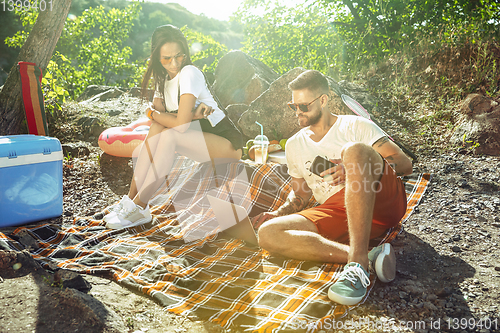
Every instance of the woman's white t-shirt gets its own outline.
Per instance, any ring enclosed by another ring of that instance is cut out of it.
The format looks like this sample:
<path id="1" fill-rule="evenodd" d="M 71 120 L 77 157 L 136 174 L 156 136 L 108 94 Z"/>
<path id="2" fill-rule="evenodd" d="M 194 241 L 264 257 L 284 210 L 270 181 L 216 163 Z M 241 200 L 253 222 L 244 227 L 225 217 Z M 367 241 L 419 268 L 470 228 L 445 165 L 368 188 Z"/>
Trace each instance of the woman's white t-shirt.
<path id="1" fill-rule="evenodd" d="M 213 127 L 225 117 L 224 111 L 220 110 L 210 91 L 207 86 L 203 73 L 196 67 L 191 65 L 186 65 L 172 80 L 165 80 L 165 85 L 163 93 L 156 91 L 155 92 L 154 98 L 163 98 L 165 95 L 166 112 L 177 112 L 179 105 L 178 106 L 179 96 L 186 94 L 191 94 L 196 97 L 195 108 L 202 102 L 215 110 L 207 118 Z"/>
<path id="2" fill-rule="evenodd" d="M 303 178 L 312 191 L 316 201 L 322 204 L 334 194 L 344 188 L 343 184 L 334 186 L 324 181 L 323 178 L 314 174 L 310 171 L 310 167 L 315 157 L 319 155 L 327 159 L 340 159 L 340 155 L 342 148 L 345 144 L 353 142 L 364 143 L 371 146 L 378 140 L 386 135 L 379 127 L 372 122 L 360 116 L 348 115 L 338 115 L 336 121 L 324 137 L 318 142 L 313 141 L 310 137 L 313 133 L 309 127 L 304 128 L 287 140 L 285 151 L 288 169 L 288 173 L 295 178 Z"/>

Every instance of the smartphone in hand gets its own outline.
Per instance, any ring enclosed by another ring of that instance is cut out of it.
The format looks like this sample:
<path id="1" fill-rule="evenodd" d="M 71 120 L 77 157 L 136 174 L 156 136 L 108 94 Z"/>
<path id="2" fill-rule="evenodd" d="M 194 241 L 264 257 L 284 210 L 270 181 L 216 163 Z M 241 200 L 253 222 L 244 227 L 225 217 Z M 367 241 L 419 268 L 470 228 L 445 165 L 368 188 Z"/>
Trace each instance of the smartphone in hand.
<path id="1" fill-rule="evenodd" d="M 311 165 L 310 170 L 313 173 L 319 176 L 320 176 L 320 173 L 337 165 L 337 164 L 334 163 L 318 155 L 319 156 L 316 156 Z"/>

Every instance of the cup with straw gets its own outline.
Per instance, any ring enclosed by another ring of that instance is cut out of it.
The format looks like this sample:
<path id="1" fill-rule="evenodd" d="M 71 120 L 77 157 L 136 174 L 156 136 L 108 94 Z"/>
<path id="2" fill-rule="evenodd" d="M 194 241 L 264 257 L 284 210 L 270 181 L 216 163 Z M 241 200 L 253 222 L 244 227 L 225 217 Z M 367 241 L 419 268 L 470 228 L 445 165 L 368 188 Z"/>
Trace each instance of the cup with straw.
<path id="1" fill-rule="evenodd" d="M 266 163 L 268 154 L 268 150 L 269 142 L 268 138 L 263 134 L 263 125 L 256 121 L 254 122 L 261 127 L 261 134 L 256 136 L 254 140 L 255 152 L 255 161 L 258 163 L 262 163 L 262 164 Z"/>

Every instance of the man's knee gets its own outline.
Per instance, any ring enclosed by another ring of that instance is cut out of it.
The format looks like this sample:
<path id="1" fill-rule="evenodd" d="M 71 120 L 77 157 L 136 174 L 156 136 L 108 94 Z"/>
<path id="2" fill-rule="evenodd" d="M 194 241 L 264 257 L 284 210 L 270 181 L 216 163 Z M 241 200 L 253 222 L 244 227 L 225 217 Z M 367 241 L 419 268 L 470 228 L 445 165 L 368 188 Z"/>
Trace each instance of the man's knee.
<path id="1" fill-rule="evenodd" d="M 293 238 L 290 238 L 288 232 L 290 231 L 294 231 L 317 232 L 315 225 L 304 217 L 298 214 L 292 214 L 287 216 L 277 217 L 267 221 L 259 228 L 258 232 L 259 246 L 262 248 L 267 250 L 272 253 L 280 253 L 292 246 Z"/>
<path id="2" fill-rule="evenodd" d="M 370 146 L 363 143 L 357 142 L 349 142 L 342 147 L 341 152 L 341 158 L 344 159 L 344 157 L 360 157 L 372 154 L 377 154 L 377 152 Z"/>
<path id="3" fill-rule="evenodd" d="M 368 173 L 377 177 L 379 177 L 383 171 L 384 167 L 384 161 L 380 154 L 371 146 L 361 143 L 348 143 L 342 147 L 342 160 L 346 174 Z"/>
<path id="4" fill-rule="evenodd" d="M 272 221 L 277 219 L 275 219 L 265 222 L 258 230 L 258 239 L 260 247 L 267 250 L 271 252 L 277 251 L 277 246 L 276 242 L 277 236 L 279 239 L 279 233 L 285 231 L 274 221 Z"/>

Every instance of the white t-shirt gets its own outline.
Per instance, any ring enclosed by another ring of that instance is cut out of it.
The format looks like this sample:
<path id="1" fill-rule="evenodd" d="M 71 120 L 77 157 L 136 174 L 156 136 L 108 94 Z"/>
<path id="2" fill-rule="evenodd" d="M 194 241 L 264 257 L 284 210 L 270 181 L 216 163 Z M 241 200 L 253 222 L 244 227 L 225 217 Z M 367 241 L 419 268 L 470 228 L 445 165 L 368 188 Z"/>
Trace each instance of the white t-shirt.
<path id="1" fill-rule="evenodd" d="M 313 133 L 309 127 L 304 128 L 287 140 L 285 150 L 288 169 L 288 173 L 295 178 L 303 178 L 311 189 L 317 202 L 323 203 L 334 194 L 344 188 L 344 184 L 333 186 L 323 180 L 323 178 L 310 172 L 310 167 L 315 157 L 319 155 L 327 159 L 339 159 L 341 150 L 345 144 L 353 142 L 364 143 L 371 146 L 382 137 L 386 136 L 382 130 L 372 122 L 360 116 L 348 115 L 338 115 L 336 121 L 325 136 L 318 142 L 313 141 L 310 137 Z"/>
<path id="2" fill-rule="evenodd" d="M 214 109 L 214 113 L 207 117 L 213 127 L 225 117 L 224 111 L 220 110 L 209 90 L 203 74 L 197 67 L 190 65 L 186 65 L 172 80 L 165 80 L 165 85 L 163 93 L 155 91 L 154 98 L 162 98 L 166 96 L 165 101 L 167 112 L 177 112 L 179 105 L 178 106 L 179 96 L 188 93 L 193 95 L 196 97 L 195 108 L 202 102 Z"/>

